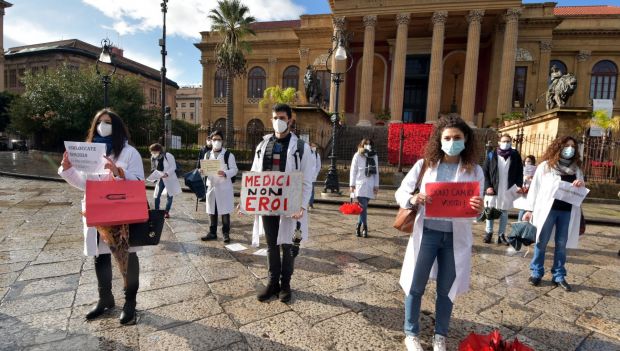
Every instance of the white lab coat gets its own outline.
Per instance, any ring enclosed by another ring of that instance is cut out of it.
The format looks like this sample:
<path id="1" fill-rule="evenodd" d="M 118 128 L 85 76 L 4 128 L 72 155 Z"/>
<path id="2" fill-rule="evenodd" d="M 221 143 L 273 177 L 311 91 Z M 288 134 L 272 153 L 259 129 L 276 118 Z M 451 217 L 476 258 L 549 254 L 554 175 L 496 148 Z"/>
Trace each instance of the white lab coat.
<path id="1" fill-rule="evenodd" d="M 513 208 L 513 203 L 514 199 L 508 196 L 508 176 L 511 160 L 510 158 L 505 159 L 498 155 L 498 178 L 497 201 L 497 208 L 501 210 L 508 210 Z"/>
<path id="2" fill-rule="evenodd" d="M 552 194 L 555 184 L 561 180 L 560 176 L 555 174 L 552 169 L 548 168 L 546 160 L 537 167 L 534 177 L 530 186 L 527 198 L 528 201 L 526 210 L 532 211 L 532 223 L 537 229 L 537 242 L 538 242 L 541 231 L 550 211 L 554 201 Z M 581 207 L 572 205 L 572 207 L 568 233 L 567 248 L 577 248 L 578 246 L 580 221 L 581 217 Z M 577 168 L 576 177 L 579 180 L 583 180 L 583 174 L 581 170 Z M 551 234 L 553 239 L 554 233 Z"/>
<path id="3" fill-rule="evenodd" d="M 300 163 L 297 157 L 297 137 L 292 133 L 287 152 L 287 156 L 285 172 L 292 172 L 301 171 L 303 175 L 302 192 L 302 206 L 305 210 L 303 215 L 300 220 L 302 233 L 302 241 L 307 240 L 308 236 L 308 215 L 307 210 L 312 190 L 312 181 L 315 174 L 315 165 L 312 152 L 308 144 L 304 142 L 304 154 Z M 296 220 L 290 217 L 280 216 L 280 220 L 277 244 L 291 244 L 296 226 Z M 263 163 L 263 159 L 268 141 L 272 134 L 265 136 L 263 142 L 257 147 L 251 171 L 256 172 L 262 171 Z M 261 216 L 255 216 L 253 229 L 252 246 L 259 247 L 259 237 L 264 235 L 264 230 Z M 298 169 L 295 168 L 297 159 Z"/>
<path id="4" fill-rule="evenodd" d="M 174 156 L 171 154 L 166 152 L 163 161 L 164 168 L 163 172 L 169 175 L 167 178 L 162 178 L 165 186 L 162 196 L 175 196 L 182 193 L 178 178 L 175 172 L 176 168 L 176 164 Z M 159 191 L 159 181 L 157 181 L 154 189 L 153 198 L 156 198 Z"/>
<path id="5" fill-rule="evenodd" d="M 315 162 L 315 166 L 314 171 L 315 171 L 314 175 L 313 182 L 316 181 L 321 170 L 322 165 L 321 161 L 321 157 L 317 150 L 316 152 L 313 152 L 312 155 L 314 158 Z"/>
<path id="6" fill-rule="evenodd" d="M 365 170 L 367 166 L 367 157 L 358 152 L 357 151 L 353 157 L 350 169 L 350 179 L 349 186 L 355 186 L 354 197 L 366 197 L 371 199 L 375 198 L 374 188 L 379 188 L 379 164 L 377 155 L 373 156 L 377 169 L 377 173 L 369 177 L 365 176 Z"/>
<path id="7" fill-rule="evenodd" d="M 226 149 L 222 148 L 216 159 L 215 154 L 217 153 L 213 150 L 210 151 L 209 156 L 209 160 L 219 160 L 221 165 L 220 169 L 224 171 L 227 177 L 222 177 L 215 175 L 207 176 L 207 185 L 208 189 L 206 195 L 206 212 L 211 215 L 215 214 L 216 203 L 217 201 L 217 207 L 218 215 L 223 215 L 232 213 L 234 208 L 234 196 L 233 185 L 231 179 L 233 177 L 239 172 L 236 164 L 234 155 L 230 152 L 228 162 L 228 168 L 226 165 L 224 156 Z"/>
<path id="8" fill-rule="evenodd" d="M 454 256 L 456 271 L 456 277 L 449 292 L 449 297 L 453 302 L 457 295 L 465 293 L 469 290 L 471 267 L 471 252 L 473 243 L 471 218 L 452 218 Z M 410 292 L 413 281 L 413 277 L 422 239 L 425 207 L 419 206 L 412 234 L 409 239 L 400 276 L 400 284 L 407 296 Z M 396 200 L 402 208 L 406 208 L 414 190 L 424 160 L 419 160 L 405 177 L 395 195 Z M 484 185 L 484 175 L 480 166 L 476 165 L 473 172 L 467 173 L 459 165 L 454 182 L 468 182 L 477 181 L 480 185 L 480 195 L 482 196 Z M 425 184 L 434 182 L 437 176 L 437 168 L 427 168 L 419 189 L 425 189 Z M 437 279 L 437 262 L 435 262 L 431 271 L 430 278 Z"/>
<path id="9" fill-rule="evenodd" d="M 116 166 L 124 170 L 126 180 L 144 180 L 144 170 L 141 156 L 135 148 L 126 144 L 118 157 L 114 159 Z M 102 176 L 97 174 L 87 174 L 76 170 L 73 166 L 65 171 L 61 165 L 58 170 L 58 174 L 71 185 L 85 192 L 86 180 L 112 180 L 113 178 L 110 172 L 104 169 L 103 164 L 98 172 L 106 174 Z M 84 254 L 88 256 L 97 256 L 101 254 L 110 254 L 111 252 L 108 246 L 103 240 L 99 240 L 99 245 L 97 245 L 97 231 L 95 227 L 87 227 L 85 218 L 83 216 Z M 82 211 L 86 211 L 85 204 L 85 196 L 81 202 Z M 137 252 L 141 247 L 131 247 L 130 252 Z"/>

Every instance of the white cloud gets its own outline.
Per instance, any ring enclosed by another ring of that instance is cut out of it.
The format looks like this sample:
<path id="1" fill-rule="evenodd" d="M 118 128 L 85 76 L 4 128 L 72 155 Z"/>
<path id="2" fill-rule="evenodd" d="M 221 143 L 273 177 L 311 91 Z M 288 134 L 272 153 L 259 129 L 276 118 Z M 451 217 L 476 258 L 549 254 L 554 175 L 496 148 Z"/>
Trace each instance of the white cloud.
<path id="1" fill-rule="evenodd" d="M 4 34 L 6 38 L 20 45 L 26 45 L 44 42 L 56 41 L 62 39 L 62 34 L 49 31 L 36 23 L 27 20 L 22 18 L 10 18 L 6 17 L 4 28 Z M 64 39 L 68 39 L 66 36 Z"/>
<path id="2" fill-rule="evenodd" d="M 161 66 L 161 57 L 154 57 L 142 54 L 142 53 L 134 51 L 130 49 L 124 49 L 124 53 L 123 56 L 127 58 L 145 65 L 157 70 L 160 70 Z M 171 79 L 176 81 L 183 75 L 184 71 L 174 66 L 179 66 L 174 64 L 174 60 L 168 55 L 166 59 L 166 64 L 167 72 L 166 74 L 167 78 Z"/>
<path id="3" fill-rule="evenodd" d="M 135 0 L 131 1 L 121 0 L 81 0 L 85 3 L 99 10 L 106 16 L 114 20 L 113 28 L 121 35 L 150 31 L 156 28 L 161 28 L 162 16 L 160 4 L 162 0 Z M 199 38 L 201 31 L 210 30 L 211 25 L 207 18 L 209 11 L 215 7 L 216 1 L 192 0 L 168 2 L 168 9 L 166 25 L 168 34 L 189 38 Z M 304 12 L 304 8 L 295 4 L 293 0 L 282 0 L 278 1 L 264 0 L 244 0 L 243 4 L 249 7 L 250 13 L 260 21 L 295 19 Z"/>

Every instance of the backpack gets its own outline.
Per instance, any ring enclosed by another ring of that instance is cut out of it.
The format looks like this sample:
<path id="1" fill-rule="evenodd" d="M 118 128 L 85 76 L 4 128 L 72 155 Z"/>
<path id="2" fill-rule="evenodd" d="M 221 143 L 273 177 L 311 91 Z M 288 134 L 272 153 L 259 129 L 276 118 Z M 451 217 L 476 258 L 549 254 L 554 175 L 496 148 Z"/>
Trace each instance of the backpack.
<path id="1" fill-rule="evenodd" d="M 297 149 L 295 153 L 299 158 L 299 162 L 296 156 L 295 161 L 296 165 L 295 169 L 299 170 L 300 165 L 297 163 L 300 163 L 303 157 L 304 151 L 304 147 L 305 141 L 299 138 L 297 140 Z M 265 139 L 258 145 L 257 149 L 257 153 L 258 157 L 260 157 L 260 153 L 262 149 L 263 143 L 265 143 Z"/>
<path id="2" fill-rule="evenodd" d="M 228 150 L 226 150 L 224 154 L 224 159 L 227 169 L 230 170 L 229 163 L 230 151 Z M 205 152 L 206 158 L 206 159 L 210 159 L 211 151 L 212 150 L 208 150 Z M 231 177 L 231 182 L 234 183 L 235 183 L 236 179 L 236 176 L 232 176 L 234 177 Z"/>
<path id="3" fill-rule="evenodd" d="M 185 174 L 180 163 L 175 159 L 175 173 L 177 177 L 181 177 Z M 166 154 L 164 154 L 164 158 L 167 160 Z"/>

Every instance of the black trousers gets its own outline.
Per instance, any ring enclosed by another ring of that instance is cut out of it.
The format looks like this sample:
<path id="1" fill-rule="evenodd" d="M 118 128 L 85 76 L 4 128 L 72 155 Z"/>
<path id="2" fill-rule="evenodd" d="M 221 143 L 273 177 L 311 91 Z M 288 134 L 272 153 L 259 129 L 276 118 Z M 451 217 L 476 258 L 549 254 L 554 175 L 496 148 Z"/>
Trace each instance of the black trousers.
<path id="1" fill-rule="evenodd" d="M 112 284 L 112 273 L 111 254 L 103 254 L 94 257 L 94 262 L 100 295 L 111 294 Z M 139 261 L 136 253 L 130 253 L 128 258 L 127 281 L 127 285 L 125 288 L 125 299 L 131 301 L 135 301 L 137 292 L 139 288 Z"/>
<path id="2" fill-rule="evenodd" d="M 211 234 L 216 234 L 217 232 L 218 220 L 218 214 L 217 203 L 215 200 L 215 214 L 211 215 L 209 215 L 210 219 L 210 225 L 209 230 Z M 230 214 L 225 214 L 221 216 L 222 218 L 222 232 L 226 234 L 230 234 Z"/>
<path id="3" fill-rule="evenodd" d="M 294 258 L 291 250 L 292 246 L 291 244 L 287 244 L 277 245 L 280 216 L 262 216 L 263 226 L 267 242 L 269 281 L 270 284 L 277 284 L 280 280 L 283 285 L 290 285 L 290 281 L 294 270 Z"/>

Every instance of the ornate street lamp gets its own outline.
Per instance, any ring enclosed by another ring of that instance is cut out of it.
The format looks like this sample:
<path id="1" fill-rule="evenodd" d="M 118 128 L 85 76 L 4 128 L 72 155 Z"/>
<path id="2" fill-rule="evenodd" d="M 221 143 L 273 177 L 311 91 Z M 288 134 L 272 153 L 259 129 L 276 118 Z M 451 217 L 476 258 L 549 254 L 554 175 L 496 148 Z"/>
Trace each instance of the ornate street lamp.
<path id="1" fill-rule="evenodd" d="M 335 86 L 335 103 L 334 105 L 335 111 L 332 112 L 331 120 L 332 124 L 332 145 L 331 154 L 329 157 L 331 161 L 326 180 L 325 185 L 324 193 L 340 194 L 338 175 L 336 165 L 337 158 L 335 150 L 337 144 L 337 132 L 338 124 L 340 119 L 339 114 L 339 89 L 340 85 L 343 81 L 343 75 L 347 73 L 353 66 L 353 60 L 347 45 L 350 38 L 350 34 L 343 31 L 338 31 L 332 39 L 333 47 L 329 49 L 326 61 L 327 70 L 330 74 Z M 336 62 L 334 72 L 329 67 L 329 62 L 332 55 Z M 349 60 L 348 66 L 346 66 L 347 60 Z M 342 69 L 343 66 L 347 68 Z"/>
<path id="2" fill-rule="evenodd" d="M 166 48 L 166 14 L 168 9 L 167 4 L 168 0 L 162 0 L 161 5 L 161 10 L 163 17 L 163 26 L 162 37 L 159 41 L 159 46 L 161 46 L 162 65 L 161 70 L 161 113 L 164 123 L 164 136 L 163 140 L 164 144 L 163 147 L 168 147 L 171 142 L 171 133 L 168 129 L 168 124 L 166 118 L 166 92 L 165 94 L 166 86 L 166 57 L 167 53 Z M 168 110 L 170 109 L 168 106 Z"/>
<path id="3" fill-rule="evenodd" d="M 117 68 L 115 64 L 113 59 L 112 48 L 112 44 L 108 38 L 101 40 L 102 47 L 102 51 L 99 56 L 96 62 L 96 72 L 101 78 L 104 88 L 104 108 L 108 108 L 108 92 L 109 86 L 111 82 L 111 78 L 115 73 Z M 101 64 L 111 65 L 112 69 L 101 70 L 100 67 Z"/>

